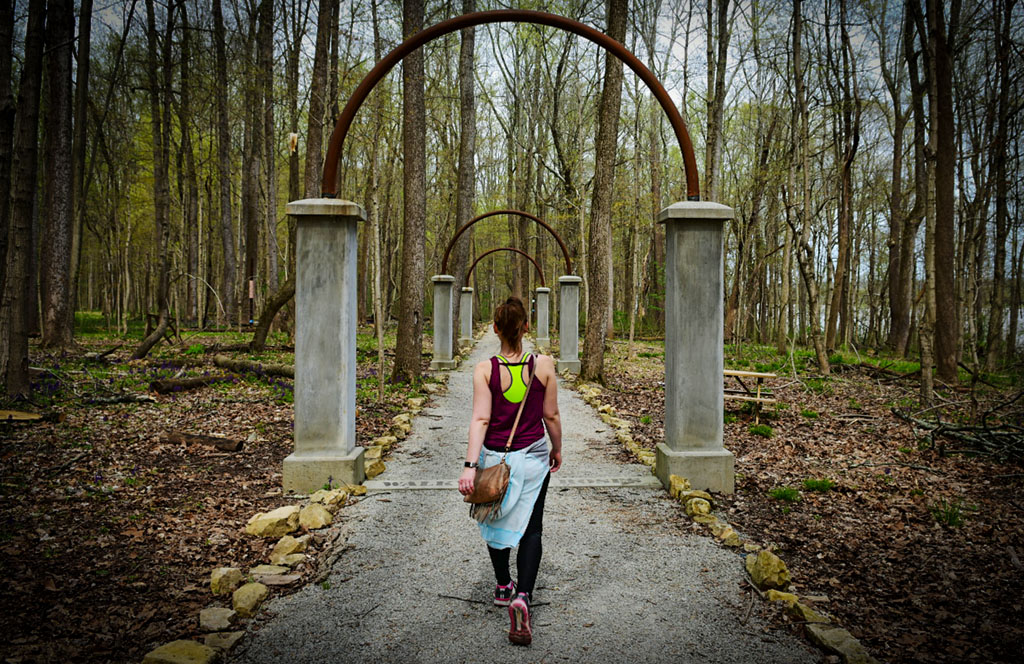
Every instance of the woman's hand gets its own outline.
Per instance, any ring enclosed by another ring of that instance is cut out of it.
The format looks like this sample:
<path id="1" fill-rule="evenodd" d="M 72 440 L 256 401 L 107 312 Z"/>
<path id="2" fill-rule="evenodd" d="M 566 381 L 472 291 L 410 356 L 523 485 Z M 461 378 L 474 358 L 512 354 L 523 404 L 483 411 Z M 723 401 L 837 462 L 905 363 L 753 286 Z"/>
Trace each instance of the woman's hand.
<path id="1" fill-rule="evenodd" d="M 458 485 L 459 490 L 462 495 L 469 495 L 473 492 L 476 472 L 476 470 L 472 468 L 465 468 L 459 478 Z"/>
<path id="2" fill-rule="evenodd" d="M 550 472 L 557 472 L 562 464 L 561 449 L 552 449 L 549 454 Z"/>

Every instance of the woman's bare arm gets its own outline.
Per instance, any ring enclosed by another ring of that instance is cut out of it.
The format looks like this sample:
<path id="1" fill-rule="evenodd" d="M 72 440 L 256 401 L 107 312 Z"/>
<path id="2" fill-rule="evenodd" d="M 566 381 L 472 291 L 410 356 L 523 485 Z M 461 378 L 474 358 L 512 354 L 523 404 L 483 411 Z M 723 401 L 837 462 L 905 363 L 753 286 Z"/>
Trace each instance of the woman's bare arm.
<path id="1" fill-rule="evenodd" d="M 468 440 L 468 446 L 465 460 L 474 463 L 478 461 L 491 415 L 492 401 L 489 386 L 489 376 L 490 362 L 484 361 L 477 364 L 474 369 L 473 384 L 473 407 Z M 462 494 L 467 495 L 473 491 L 473 484 L 475 477 L 475 470 L 471 468 L 464 468 L 459 480 L 459 489 Z"/>

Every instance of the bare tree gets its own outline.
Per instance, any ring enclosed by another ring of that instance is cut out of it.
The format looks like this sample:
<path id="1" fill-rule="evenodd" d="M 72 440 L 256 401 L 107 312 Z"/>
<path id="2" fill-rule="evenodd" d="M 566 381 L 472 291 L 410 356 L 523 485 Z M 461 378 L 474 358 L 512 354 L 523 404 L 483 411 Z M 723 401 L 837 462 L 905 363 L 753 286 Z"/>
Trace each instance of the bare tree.
<path id="1" fill-rule="evenodd" d="M 227 94 L 228 90 L 227 77 L 228 70 L 224 27 L 221 0 L 213 0 L 214 42 L 216 64 L 217 148 L 220 218 L 220 232 L 223 255 L 221 298 L 225 311 L 227 324 L 230 326 L 236 319 L 238 302 L 235 266 L 236 262 L 235 254 L 231 189 L 231 169 L 230 150 L 231 144 L 227 103 Z"/>
<path id="2" fill-rule="evenodd" d="M 162 60 L 158 65 L 158 35 L 153 0 L 146 0 L 147 22 L 147 82 L 149 86 L 149 95 L 152 132 L 154 215 L 156 231 L 156 252 L 158 263 L 156 302 L 158 309 L 158 322 L 151 334 L 144 339 L 131 355 L 133 359 L 142 359 L 163 336 L 169 323 L 169 284 L 170 262 L 169 258 L 170 232 L 169 208 L 170 204 L 169 175 L 171 70 L 172 66 L 172 40 L 175 4 L 167 5 Z"/>
<path id="3" fill-rule="evenodd" d="M 73 299 L 71 291 L 72 233 L 73 220 L 72 207 L 72 91 L 71 70 L 72 56 L 71 47 L 74 35 L 74 8 L 72 0 L 49 0 L 46 27 L 48 101 L 44 120 L 45 132 L 44 159 L 46 176 L 43 180 L 43 210 L 45 242 L 41 243 L 41 264 L 45 266 L 40 275 L 42 303 L 43 331 L 41 343 L 42 347 L 64 347 L 72 344 L 73 328 Z"/>
<path id="4" fill-rule="evenodd" d="M 11 183 L 12 148 L 15 114 L 15 104 L 11 86 L 13 53 L 14 11 L 14 0 L 0 0 L 0 298 L 3 293 L 7 262 L 7 249 L 10 214 L 9 200 Z"/>
<path id="5" fill-rule="evenodd" d="M 330 33 L 332 29 L 331 17 L 334 0 L 319 0 L 318 7 L 317 34 L 309 98 L 303 198 L 317 198 L 321 193 L 322 163 L 322 149 L 323 127 L 326 98 L 327 71 L 330 42 Z"/>
<path id="6" fill-rule="evenodd" d="M 587 325 L 581 364 L 581 379 L 603 381 L 604 351 L 607 331 L 606 324 L 612 304 L 609 294 L 611 275 L 612 249 L 611 214 L 617 135 L 622 86 L 622 62 L 610 53 L 606 53 L 604 81 L 599 109 L 590 237 Z M 628 0 L 609 0 L 607 6 L 608 35 L 621 42 L 625 37 Z"/>
<path id="7" fill-rule="evenodd" d="M 934 78 L 930 106 L 934 108 L 932 130 L 935 135 L 935 237 L 934 241 L 935 263 L 935 357 L 938 377 L 949 383 L 958 381 L 959 327 L 955 296 L 956 289 L 955 276 L 955 177 L 957 156 L 953 96 L 953 65 L 954 41 L 959 20 L 960 0 L 953 0 L 950 5 L 950 26 L 947 32 L 944 3 L 937 0 L 926 0 L 926 18 Z"/>
<path id="8" fill-rule="evenodd" d="M 792 35 L 793 68 L 795 95 L 793 130 L 799 133 L 793 144 L 796 154 L 793 163 L 800 175 L 800 203 L 797 207 L 798 212 L 795 216 L 787 214 L 787 220 L 797 241 L 796 251 L 798 264 L 810 313 L 810 333 L 820 373 L 830 375 L 830 366 L 821 327 L 821 302 L 815 277 L 814 254 L 810 241 L 811 233 L 809 175 L 809 153 L 808 112 L 804 76 L 803 53 L 803 22 L 801 0 L 794 0 L 793 10 Z M 795 183 L 791 182 L 790 190 L 795 190 Z M 793 178 L 793 167 L 789 177 Z"/>
<path id="9" fill-rule="evenodd" d="M 29 297 L 31 279 L 29 270 L 32 242 L 32 215 L 36 189 L 38 149 L 37 142 L 46 6 L 46 0 L 31 0 L 29 4 L 23 65 L 20 76 L 16 109 L 17 121 L 12 150 L 12 182 L 7 269 L 0 307 L 0 377 L 9 396 L 28 394 L 30 388 L 28 368 L 29 309 L 33 307 Z"/>
<path id="10" fill-rule="evenodd" d="M 475 28 L 462 29 L 458 71 L 460 104 L 460 134 L 456 199 L 455 229 L 460 228 L 472 218 L 475 197 L 476 175 L 475 163 L 476 141 L 476 107 L 474 69 Z M 454 261 L 452 273 L 455 278 L 453 294 L 453 314 L 455 322 L 460 320 L 461 288 L 467 285 L 466 281 L 472 230 L 460 237 L 454 248 Z M 476 0 L 463 0 L 462 13 L 476 12 Z M 458 335 L 458 325 L 452 325 L 454 348 Z"/>
<path id="11" fill-rule="evenodd" d="M 730 0 L 707 0 L 706 14 L 708 91 L 707 96 L 707 136 L 705 154 L 705 180 L 704 195 L 706 200 L 716 201 L 719 195 L 719 184 L 723 135 L 723 118 L 726 89 L 726 70 L 728 50 L 731 34 L 731 22 L 729 8 Z"/>
<path id="12" fill-rule="evenodd" d="M 425 269 L 425 224 L 426 206 L 425 141 L 426 127 L 424 93 L 424 56 L 421 48 L 403 59 L 403 141 L 404 164 L 403 170 L 404 210 L 402 242 L 401 289 L 399 297 L 399 317 L 393 380 L 404 382 L 416 380 L 421 376 L 421 366 Z M 403 37 L 407 38 L 422 29 L 424 21 L 424 0 L 403 0 Z"/>
<path id="13" fill-rule="evenodd" d="M 73 229 L 71 253 L 71 293 L 73 306 L 77 301 L 79 276 L 82 248 L 81 238 L 85 210 L 86 180 L 86 152 L 88 96 L 90 73 L 91 31 L 93 0 L 82 0 L 79 15 L 79 27 L 77 43 L 77 69 L 75 79 L 74 118 L 72 156 L 72 167 L 74 207 Z"/>

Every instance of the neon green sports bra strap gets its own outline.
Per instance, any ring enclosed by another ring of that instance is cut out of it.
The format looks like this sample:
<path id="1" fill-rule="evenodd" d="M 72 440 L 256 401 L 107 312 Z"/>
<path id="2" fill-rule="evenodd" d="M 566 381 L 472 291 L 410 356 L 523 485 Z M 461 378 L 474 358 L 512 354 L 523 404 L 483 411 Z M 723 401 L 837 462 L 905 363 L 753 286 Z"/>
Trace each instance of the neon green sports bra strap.
<path id="1" fill-rule="evenodd" d="M 503 391 L 503 395 L 510 403 L 520 403 L 526 395 L 526 385 L 522 375 L 522 371 L 521 367 L 527 365 L 529 359 L 532 354 L 526 353 L 519 362 L 511 367 L 508 360 L 499 354 L 497 356 L 501 361 L 509 370 L 511 377 L 511 383 L 508 389 Z M 519 369 L 518 371 L 513 371 L 513 366 Z"/>

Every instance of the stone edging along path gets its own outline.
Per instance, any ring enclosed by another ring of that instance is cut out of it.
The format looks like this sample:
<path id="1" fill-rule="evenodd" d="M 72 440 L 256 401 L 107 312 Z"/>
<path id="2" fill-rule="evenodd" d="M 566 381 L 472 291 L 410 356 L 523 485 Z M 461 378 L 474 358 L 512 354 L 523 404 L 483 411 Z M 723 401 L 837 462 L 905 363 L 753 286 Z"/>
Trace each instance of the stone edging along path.
<path id="1" fill-rule="evenodd" d="M 720 544 L 727 547 L 742 548 L 746 554 L 744 563 L 751 585 L 763 600 L 770 602 L 783 602 L 787 614 L 804 627 L 805 637 L 826 653 L 839 657 L 843 664 L 878 664 L 857 639 L 826 615 L 817 611 L 801 599 L 813 604 L 815 597 L 809 596 L 802 598 L 788 590 L 792 580 L 786 564 L 774 553 L 774 547 L 766 547 L 751 541 L 745 541 L 725 519 L 713 513 L 714 497 L 705 491 L 692 490 L 689 481 L 676 475 L 670 475 L 670 493 L 695 523 L 703 525 Z M 563 371 L 562 378 L 570 382 L 586 403 L 596 410 L 602 420 L 616 430 L 616 440 L 640 461 L 654 470 L 656 454 L 635 441 L 630 433 L 631 423 L 617 416 L 614 406 L 600 402 L 601 386 L 577 382 L 572 374 Z"/>
<path id="2" fill-rule="evenodd" d="M 364 485 L 324 488 L 308 496 L 292 496 L 302 500 L 303 505 L 287 505 L 268 512 L 254 514 L 244 528 L 246 534 L 256 537 L 279 539 L 270 554 L 268 563 L 254 567 L 245 574 L 238 568 L 222 567 L 213 570 L 208 581 L 213 596 L 231 596 L 231 608 L 215 605 L 202 610 L 198 618 L 200 631 L 206 632 L 203 642 L 184 638 L 164 644 L 144 655 L 143 664 L 211 664 L 219 661 L 246 635 L 243 620 L 255 617 L 274 587 L 294 587 L 301 582 L 314 583 L 324 582 L 341 550 L 336 550 L 338 532 L 326 538 L 326 545 L 316 561 L 305 552 L 315 534 L 331 525 L 336 514 L 349 503 L 350 498 L 362 496 L 368 492 Z M 367 479 L 375 478 L 387 469 L 384 461 L 392 447 L 412 433 L 412 418 L 427 404 L 424 397 L 407 399 L 406 410 L 393 417 L 389 434 L 375 438 L 365 450 L 365 470 Z M 449 373 L 439 373 L 440 382 L 423 384 L 426 392 L 435 393 L 442 389 Z M 294 569 L 302 564 L 318 571 L 305 577 Z M 456 369 L 462 360 L 462 355 L 454 357 Z M 292 536 L 301 530 L 307 533 L 299 537 Z"/>

